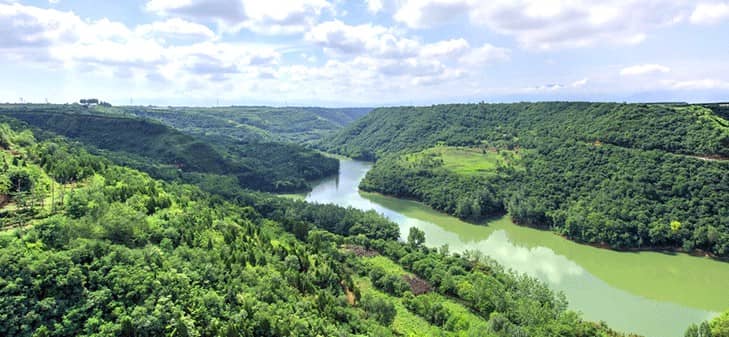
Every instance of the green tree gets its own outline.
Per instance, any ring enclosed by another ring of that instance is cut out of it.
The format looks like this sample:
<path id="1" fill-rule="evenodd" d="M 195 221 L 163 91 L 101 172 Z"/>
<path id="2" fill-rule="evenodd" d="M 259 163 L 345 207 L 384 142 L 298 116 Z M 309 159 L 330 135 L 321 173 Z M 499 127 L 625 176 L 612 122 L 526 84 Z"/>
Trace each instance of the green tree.
<path id="1" fill-rule="evenodd" d="M 407 240 L 409 244 L 415 247 L 419 247 L 423 244 L 425 243 L 425 232 L 420 229 L 416 227 L 411 227 L 409 231 L 408 238 Z"/>
<path id="2" fill-rule="evenodd" d="M 381 324 L 388 326 L 393 322 L 397 312 L 393 303 L 382 297 L 366 294 L 361 300 L 360 304 L 367 313 Z"/>

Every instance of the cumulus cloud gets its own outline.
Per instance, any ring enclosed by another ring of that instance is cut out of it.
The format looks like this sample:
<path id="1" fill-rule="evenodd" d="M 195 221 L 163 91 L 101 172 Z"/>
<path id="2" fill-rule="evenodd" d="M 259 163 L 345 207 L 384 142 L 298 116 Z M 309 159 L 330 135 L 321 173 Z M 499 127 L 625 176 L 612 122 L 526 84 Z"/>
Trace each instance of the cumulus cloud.
<path id="1" fill-rule="evenodd" d="M 425 45 L 422 49 L 420 54 L 425 57 L 434 57 L 438 58 L 443 57 L 454 57 L 462 55 L 470 49 L 470 44 L 466 40 L 462 38 L 454 39 L 439 41 L 431 44 Z"/>
<path id="2" fill-rule="evenodd" d="M 406 0 L 395 14 L 394 18 L 398 21 L 402 22 L 413 28 L 424 28 L 442 24 L 453 20 L 459 16 L 463 15 L 473 8 L 473 3 L 468 0 Z"/>
<path id="3" fill-rule="evenodd" d="M 656 64 L 643 64 L 639 65 L 635 65 L 621 69 L 620 74 L 622 76 L 635 76 L 652 74 L 661 73 L 666 73 L 670 72 L 670 68 L 662 65 Z"/>
<path id="4" fill-rule="evenodd" d="M 459 61 L 467 65 L 474 66 L 482 65 L 496 61 L 504 61 L 510 59 L 510 51 L 509 49 L 497 47 L 487 43 L 480 47 L 472 50 L 462 57 L 461 57 Z"/>
<path id="5" fill-rule="evenodd" d="M 354 26 L 346 24 L 338 20 L 334 20 L 320 24 L 312 28 L 306 35 L 306 40 L 314 43 L 322 47 L 329 52 L 347 54 L 354 54 L 369 53 L 374 55 L 390 57 L 403 57 L 414 56 L 419 46 L 418 42 L 414 40 L 397 36 L 392 30 L 381 26 L 366 24 Z"/>
<path id="6" fill-rule="evenodd" d="M 382 10 L 384 6 L 384 0 L 365 0 L 368 10 L 369 11 L 376 14 Z"/>
<path id="7" fill-rule="evenodd" d="M 177 18 L 172 18 L 164 21 L 160 21 L 148 24 L 144 24 L 136 27 L 136 32 L 141 35 L 145 36 L 160 37 L 164 39 L 169 38 L 173 39 L 194 40 L 208 40 L 216 38 L 215 34 L 211 29 L 204 25 Z"/>
<path id="8" fill-rule="evenodd" d="M 73 13 L 16 4 L 0 4 L 0 31 L 11 33 L 0 35 L 0 57 L 44 64 L 51 64 L 84 73 L 92 72 L 119 78 L 131 78 L 138 77 L 150 80 L 159 80 L 203 76 L 212 80 L 225 80 L 235 74 L 260 72 L 276 66 L 281 55 L 273 49 L 258 45 L 218 42 L 214 33 L 206 26 L 176 18 L 141 25 L 131 28 L 122 23 L 106 19 L 94 20 L 84 20 Z M 184 39 L 180 44 L 165 43 L 165 39 Z"/>
<path id="9" fill-rule="evenodd" d="M 689 80 L 671 81 L 663 82 L 670 88 L 676 90 L 714 90 L 718 89 L 725 90 L 729 90 L 729 81 L 720 80 L 716 79 L 697 79 L 695 80 Z"/>
<path id="10" fill-rule="evenodd" d="M 242 1 L 238 0 L 149 0 L 145 6 L 146 10 L 164 16 L 181 16 L 196 21 L 215 22 L 213 21 L 235 24 L 240 22 L 247 18 Z"/>
<path id="11" fill-rule="evenodd" d="M 496 61 L 508 59 L 509 50 L 488 44 L 473 49 L 468 41 L 462 38 L 443 40 L 430 43 L 423 43 L 417 39 L 404 36 L 394 29 L 371 24 L 349 25 L 337 20 L 322 23 L 314 27 L 306 35 L 306 40 L 322 47 L 329 56 L 344 61 L 338 65 L 346 64 L 352 68 L 351 72 L 363 72 L 392 80 L 397 78 L 403 83 L 419 86 L 436 84 L 461 78 L 467 73 L 467 67 L 477 66 Z"/>
<path id="12" fill-rule="evenodd" d="M 729 20 L 729 3 L 723 2 L 715 2 L 711 3 L 700 3 L 693 12 L 690 17 L 690 21 L 695 24 L 714 24 L 719 23 L 725 20 Z"/>
<path id="13" fill-rule="evenodd" d="M 245 28 L 258 33 L 271 34 L 289 34 L 302 32 L 317 22 L 319 18 L 325 10 L 332 10 L 333 6 L 327 0 L 278 0 L 256 1 L 230 0 L 149 0 L 144 7 L 149 11 L 164 16 L 180 16 L 196 22 L 214 22 L 227 31 L 235 32 Z"/>
<path id="14" fill-rule="evenodd" d="M 514 36 L 521 45 L 527 48 L 542 50 L 591 46 L 598 43 L 633 44 L 642 42 L 653 29 L 674 24 L 685 19 L 693 9 L 691 3 L 680 0 L 597 0 L 575 1 L 551 0 L 522 0 L 518 1 L 496 0 L 489 1 L 469 0 L 405 0 L 394 15 L 394 19 L 412 28 L 420 28 L 431 27 L 461 18 L 468 18 L 472 24 L 486 27 L 498 33 Z"/>
<path id="15" fill-rule="evenodd" d="M 16 3 L 0 5 L 0 31 L 4 32 L 0 36 L 0 49 L 13 49 L 19 51 L 25 48 L 46 47 L 54 43 L 78 40 L 78 28 L 84 24 L 78 17 L 70 13 L 53 10 L 47 10 L 29 6 L 24 6 Z"/>
<path id="16" fill-rule="evenodd" d="M 574 81 L 568 84 L 557 83 L 553 83 L 531 87 L 523 89 L 523 91 L 528 92 L 544 92 L 557 91 L 565 89 L 576 89 L 581 88 L 587 85 L 590 79 L 585 78 L 578 80 Z"/>

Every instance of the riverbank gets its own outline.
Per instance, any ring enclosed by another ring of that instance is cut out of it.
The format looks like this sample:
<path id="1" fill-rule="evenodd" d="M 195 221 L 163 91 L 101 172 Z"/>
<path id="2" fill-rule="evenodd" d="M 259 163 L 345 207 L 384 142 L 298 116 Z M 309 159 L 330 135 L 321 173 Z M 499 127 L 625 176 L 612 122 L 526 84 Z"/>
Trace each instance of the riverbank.
<path id="1" fill-rule="evenodd" d="M 565 293 L 572 309 L 584 312 L 586 319 L 603 320 L 622 331 L 639 333 L 649 337 L 680 337 L 688 325 L 708 319 L 729 307 L 729 290 L 725 285 L 729 275 L 729 267 L 724 263 L 710 259 L 693 257 L 682 253 L 668 254 L 653 252 L 621 252 L 608 249 L 601 249 L 567 240 L 551 232 L 516 225 L 506 217 L 496 218 L 480 224 L 468 223 L 436 211 L 420 203 L 359 191 L 357 186 L 371 166 L 370 163 L 348 160 L 340 162 L 340 175 L 318 184 L 307 196 L 308 201 L 322 203 L 334 203 L 342 206 L 377 211 L 400 225 L 401 237 L 406 237 L 410 227 L 417 227 L 426 233 L 426 245 L 433 247 L 448 246 L 451 252 L 476 251 L 495 260 L 506 268 L 538 278 L 549 285 L 552 290 Z"/>

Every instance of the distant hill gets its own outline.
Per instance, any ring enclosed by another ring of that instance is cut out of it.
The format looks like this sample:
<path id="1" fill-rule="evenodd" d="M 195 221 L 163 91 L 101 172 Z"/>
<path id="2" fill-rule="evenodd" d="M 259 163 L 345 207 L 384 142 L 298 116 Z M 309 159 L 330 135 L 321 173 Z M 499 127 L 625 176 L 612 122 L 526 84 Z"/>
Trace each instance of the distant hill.
<path id="1" fill-rule="evenodd" d="M 428 336 L 543 336 L 547 335 L 620 337 L 626 335 L 613 331 L 604 324 L 585 321 L 578 312 L 568 310 L 566 298 L 534 278 L 519 275 L 478 254 L 455 255 L 423 246 L 424 232 L 412 229 L 409 242 L 399 240 L 399 226 L 371 211 L 302 202 L 258 192 L 243 192 L 227 200 L 187 184 L 167 183 L 83 150 L 79 143 L 58 137 L 38 141 L 29 130 L 0 123 L 0 234 L 0 335 L 19 337 L 46 336 Z"/>
<path id="2" fill-rule="evenodd" d="M 246 142 L 281 141 L 302 144 L 318 140 L 323 137 L 330 135 L 365 115 L 373 109 L 367 108 L 339 108 L 293 107 L 233 106 L 231 107 L 199 108 L 187 107 L 123 107 L 119 109 L 125 113 L 147 118 L 155 119 L 189 134 L 200 135 L 216 139 L 225 138 Z"/>
<path id="3" fill-rule="evenodd" d="M 360 184 L 360 189 L 420 200 L 437 209 L 465 219 L 477 220 L 491 215 L 508 213 L 516 223 L 552 230 L 576 241 L 620 249 L 660 249 L 708 252 L 716 256 L 729 257 L 729 121 L 725 120 L 727 105 L 634 104 L 571 102 L 540 103 L 443 105 L 426 107 L 379 108 L 318 145 L 323 149 L 358 158 L 378 161 Z"/>
<path id="4" fill-rule="evenodd" d="M 127 165 L 146 171 L 156 177 L 171 179 L 180 177 L 197 180 L 210 180 L 210 175 L 230 177 L 242 187 L 267 191 L 287 192 L 307 189 L 307 181 L 318 179 L 336 173 L 338 166 L 337 161 L 297 145 L 271 142 L 260 142 L 248 144 L 240 144 L 236 150 L 232 151 L 200 138 L 186 134 L 156 121 L 135 117 L 98 113 L 93 110 L 74 105 L 66 106 L 32 106 L 0 106 L 1 115 L 22 121 L 37 129 L 67 137 L 101 150 L 111 152 L 107 155 L 120 164 Z"/>
<path id="5" fill-rule="evenodd" d="M 320 147 L 326 150 L 354 156 L 380 155 L 407 149 L 421 149 L 443 142 L 453 145 L 477 144 L 482 141 L 529 146 L 545 137 L 593 142 L 599 141 L 625 147 L 646 150 L 661 150 L 680 154 L 729 156 L 729 135 L 726 131 L 726 120 L 699 106 L 672 106 L 651 104 L 590 103 L 586 102 L 545 102 L 540 103 L 440 105 L 428 107 L 379 108 L 336 134 L 322 141 Z"/>

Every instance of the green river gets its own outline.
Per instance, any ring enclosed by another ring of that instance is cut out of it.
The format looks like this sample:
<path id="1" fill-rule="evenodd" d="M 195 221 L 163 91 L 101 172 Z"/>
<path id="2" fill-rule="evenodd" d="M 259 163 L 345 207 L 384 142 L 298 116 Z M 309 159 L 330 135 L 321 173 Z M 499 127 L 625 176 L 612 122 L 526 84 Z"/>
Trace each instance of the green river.
<path id="1" fill-rule="evenodd" d="M 518 226 L 505 217 L 477 225 L 471 224 L 435 211 L 421 203 L 358 191 L 358 184 L 371 167 L 371 163 L 348 160 L 341 160 L 339 176 L 319 182 L 307 196 L 306 200 L 319 203 L 331 203 L 367 210 L 373 209 L 400 225 L 401 237 L 406 237 L 410 227 L 418 227 L 426 233 L 426 245 L 437 247 L 447 244 L 452 252 L 478 250 L 516 272 L 528 274 L 545 282 L 554 290 L 563 292 L 569 301 L 571 309 L 582 312 L 586 319 L 607 322 L 612 328 L 625 332 L 637 333 L 649 337 L 681 337 L 689 324 L 709 319 L 721 311 L 729 309 L 729 263 L 681 254 L 671 254 L 652 252 L 618 252 L 575 243 L 549 232 Z"/>

